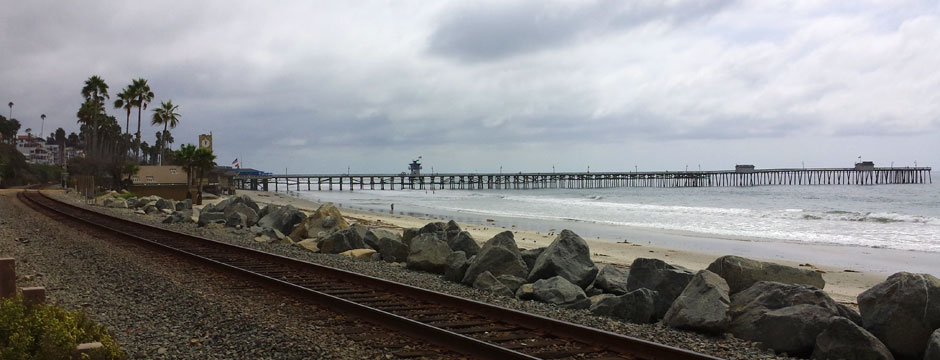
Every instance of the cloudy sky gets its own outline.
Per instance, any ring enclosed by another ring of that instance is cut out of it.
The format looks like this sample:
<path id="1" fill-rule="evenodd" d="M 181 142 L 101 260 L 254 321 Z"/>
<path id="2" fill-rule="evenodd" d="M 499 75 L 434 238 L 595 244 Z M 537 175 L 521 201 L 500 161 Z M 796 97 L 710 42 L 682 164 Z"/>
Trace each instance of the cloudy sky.
<path id="1" fill-rule="evenodd" d="M 122 1 L 106 2 L 16 1 L 5 4 L 0 16 L 0 100 L 15 102 L 14 117 L 35 130 L 40 127 L 39 114 L 46 113 L 46 133 L 59 126 L 75 132 L 82 82 L 91 75 L 103 76 L 114 94 L 139 76 L 148 79 L 158 102 L 171 99 L 180 106 L 181 124 L 173 133 L 178 142 L 196 142 L 197 134 L 213 132 L 220 165 L 241 157 L 244 165 L 276 172 L 400 172 L 411 159 L 423 155 L 426 171 L 524 171 L 628 170 L 723 169 L 750 162 L 760 167 L 849 166 L 859 156 L 879 164 L 940 166 L 940 5 L 935 1 L 732 1 L 710 0 L 593 1 L 478 1 L 275 1 Z M 145 141 L 152 142 L 156 128 L 145 127 Z M 123 112 L 109 109 L 124 123 Z"/>

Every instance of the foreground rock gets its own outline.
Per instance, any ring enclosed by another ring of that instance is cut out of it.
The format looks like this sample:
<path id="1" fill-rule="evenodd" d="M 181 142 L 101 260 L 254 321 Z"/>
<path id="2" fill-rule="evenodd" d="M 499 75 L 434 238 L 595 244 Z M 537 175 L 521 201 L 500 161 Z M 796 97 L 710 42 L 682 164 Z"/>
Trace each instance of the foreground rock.
<path id="1" fill-rule="evenodd" d="M 917 274 L 902 272 L 891 275 L 883 282 L 858 295 L 858 303 L 864 327 L 883 342 L 894 354 L 902 358 L 923 358 L 929 338 L 935 329 L 940 328 L 940 279 L 928 274 Z"/>
<path id="2" fill-rule="evenodd" d="M 259 218 L 256 211 L 244 203 L 235 203 L 225 208 L 223 212 L 227 219 L 233 217 L 233 214 L 241 214 L 244 218 L 244 222 L 242 225 L 247 227 L 255 225 L 258 221 Z"/>
<path id="3" fill-rule="evenodd" d="M 802 284 L 814 286 L 820 289 L 824 289 L 825 283 L 821 274 L 816 271 L 791 267 L 768 262 L 764 262 L 731 255 L 719 257 L 708 266 L 707 270 L 719 275 L 726 280 L 732 294 L 742 291 L 759 281 L 772 281 L 791 284 Z"/>
<path id="4" fill-rule="evenodd" d="M 809 356 L 813 350 L 817 336 L 828 327 L 831 318 L 840 314 L 836 302 L 820 289 L 811 286 L 761 281 L 731 297 L 730 314 L 732 318 L 730 332 L 738 338 L 759 342 L 777 351 L 803 356 Z"/>
<path id="5" fill-rule="evenodd" d="M 700 270 L 694 277 L 672 305 L 664 317 L 663 324 L 672 327 L 716 334 L 724 332 L 730 324 L 731 319 L 728 313 L 730 302 L 728 285 L 724 279 L 708 270 Z"/>
<path id="6" fill-rule="evenodd" d="M 590 302 L 581 288 L 560 276 L 556 276 L 549 279 L 541 279 L 533 283 L 533 298 L 538 301 L 549 303 L 568 308 L 579 309 L 584 309 L 590 307 Z"/>
<path id="7" fill-rule="evenodd" d="M 293 239 L 320 238 L 325 237 L 337 231 L 348 228 L 350 226 L 333 203 L 327 203 L 322 205 L 312 214 L 301 221 L 293 231 L 287 233 Z"/>
<path id="8" fill-rule="evenodd" d="M 481 248 L 479 244 L 472 237 L 469 232 L 464 231 L 460 231 L 453 236 L 448 238 L 447 242 L 450 248 L 454 251 L 463 251 L 467 256 L 471 257 L 477 255 Z"/>
<path id="9" fill-rule="evenodd" d="M 618 295 L 622 295 L 628 292 L 627 284 L 628 280 L 629 272 L 608 264 L 599 271 L 593 284 L 595 288 L 602 290 L 606 293 Z"/>
<path id="10" fill-rule="evenodd" d="M 263 217 L 259 219 L 257 226 L 275 229 L 285 234 L 291 234 L 297 225 L 305 219 L 306 215 L 304 213 L 290 205 L 288 205 L 271 210 Z M 301 240 L 304 238 L 300 238 L 296 240 Z"/>
<path id="11" fill-rule="evenodd" d="M 659 296 L 656 292 L 645 288 L 641 288 L 627 293 L 623 295 L 619 296 L 620 304 L 613 316 L 632 323 L 646 323 L 655 322 L 655 299 Z"/>
<path id="12" fill-rule="evenodd" d="M 814 350 L 812 354 L 812 359 L 844 359 L 867 360 L 893 360 L 894 358 L 885 345 L 874 336 L 848 319 L 841 317 L 832 318 L 827 328 L 817 336 Z"/>
<path id="13" fill-rule="evenodd" d="M 441 274 L 445 272 L 446 265 L 446 260 L 452 252 L 447 243 L 439 239 L 434 233 L 426 233 L 418 236 L 412 240 L 407 258 L 407 266 L 413 269 L 426 271 Z"/>
<path id="14" fill-rule="evenodd" d="M 924 360 L 940 360 L 940 329 L 933 332 L 928 341 L 928 343 L 924 358 Z"/>
<path id="15" fill-rule="evenodd" d="M 478 275 L 488 270 L 493 276 L 510 275 L 525 278 L 528 273 L 528 269 L 522 259 L 519 251 L 514 239 L 512 232 L 506 231 L 496 235 L 485 243 L 478 254 L 471 263 L 468 268 L 462 281 L 465 284 L 472 284 Z"/>
<path id="16" fill-rule="evenodd" d="M 367 247 L 362 238 L 360 230 L 353 227 L 350 227 L 334 233 L 321 240 L 318 245 L 322 253 L 337 254 L 350 250 L 365 248 Z"/>
<path id="17" fill-rule="evenodd" d="M 221 212 L 209 212 L 201 211 L 199 214 L 198 220 L 197 222 L 200 227 L 205 226 L 211 223 L 224 224 L 226 221 L 225 213 Z M 151 208 L 156 209 L 155 206 L 148 206 L 147 209 Z"/>
<path id="18" fill-rule="evenodd" d="M 638 258 L 632 263 L 628 278 L 627 288 L 631 291 L 644 288 L 656 291 L 655 301 L 656 305 L 655 317 L 658 319 L 663 317 L 673 302 L 686 287 L 693 276 L 692 271 L 683 267 L 669 264 L 657 259 Z"/>
<path id="19" fill-rule="evenodd" d="M 409 247 L 397 239 L 388 237 L 383 237 L 378 239 L 372 247 L 377 250 L 383 260 L 387 262 L 406 262 L 409 252 Z"/>
<path id="20" fill-rule="evenodd" d="M 469 265 L 466 255 L 463 251 L 453 251 L 445 260 L 445 266 L 444 279 L 453 282 L 461 282 Z"/>
<path id="21" fill-rule="evenodd" d="M 569 230 L 563 230 L 556 238 L 537 258 L 527 278 L 529 282 L 559 276 L 584 289 L 592 283 L 599 270 L 590 257 L 590 251 L 587 244 L 580 236 Z"/>
<path id="22" fill-rule="evenodd" d="M 182 211 L 177 211 L 173 213 L 163 220 L 162 222 L 167 224 L 180 223 L 193 223 L 192 218 L 193 214 L 192 210 L 184 210 Z"/>
<path id="23" fill-rule="evenodd" d="M 472 286 L 472 287 L 478 289 L 492 292 L 498 295 L 513 297 L 514 293 L 506 286 L 490 273 L 488 271 L 478 275 Z"/>

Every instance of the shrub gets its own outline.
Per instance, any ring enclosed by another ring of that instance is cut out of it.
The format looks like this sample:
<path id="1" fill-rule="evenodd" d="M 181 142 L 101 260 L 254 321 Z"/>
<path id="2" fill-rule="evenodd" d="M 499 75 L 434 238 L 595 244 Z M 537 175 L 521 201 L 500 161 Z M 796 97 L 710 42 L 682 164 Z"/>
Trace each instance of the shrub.
<path id="1" fill-rule="evenodd" d="M 94 323 L 82 312 L 70 312 L 53 305 L 24 303 L 21 297 L 0 300 L 0 359 L 18 360 L 35 359 L 126 359 L 125 355 L 120 349 L 115 341 L 107 332 L 105 328 Z M 74 351 L 78 343 L 101 342 L 104 347 L 78 357 Z"/>

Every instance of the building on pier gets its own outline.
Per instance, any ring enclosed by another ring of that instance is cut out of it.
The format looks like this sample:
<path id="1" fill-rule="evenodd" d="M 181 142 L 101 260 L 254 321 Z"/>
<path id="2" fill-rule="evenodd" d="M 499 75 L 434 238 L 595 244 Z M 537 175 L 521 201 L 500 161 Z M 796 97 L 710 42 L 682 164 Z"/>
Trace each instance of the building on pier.
<path id="1" fill-rule="evenodd" d="M 413 160 L 411 164 L 409 164 L 409 167 L 410 175 L 417 176 L 421 175 L 420 172 L 422 168 L 422 166 L 419 162 L 421 159 L 420 155 L 417 160 Z"/>

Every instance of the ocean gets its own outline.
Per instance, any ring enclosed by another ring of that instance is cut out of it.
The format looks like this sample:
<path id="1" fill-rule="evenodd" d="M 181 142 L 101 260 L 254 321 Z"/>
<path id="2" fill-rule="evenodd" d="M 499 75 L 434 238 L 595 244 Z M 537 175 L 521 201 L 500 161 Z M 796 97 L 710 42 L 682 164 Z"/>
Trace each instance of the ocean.
<path id="1" fill-rule="evenodd" d="M 583 237 L 608 239 L 613 241 L 636 240 L 636 234 L 680 234 L 701 238 L 758 242 L 871 248 L 934 253 L 940 253 L 940 184 L 919 185 L 833 186 L 778 186 L 694 188 L 631 188 L 508 190 L 474 190 L 316 191 L 291 192 L 296 196 L 320 202 L 331 201 L 347 208 L 388 213 L 393 203 L 396 213 L 433 219 L 453 219 L 463 222 L 545 232 L 572 229 Z M 653 245 L 702 251 L 715 243 L 677 241 L 657 244 Z"/>

